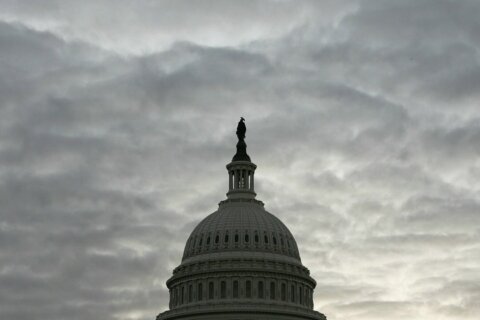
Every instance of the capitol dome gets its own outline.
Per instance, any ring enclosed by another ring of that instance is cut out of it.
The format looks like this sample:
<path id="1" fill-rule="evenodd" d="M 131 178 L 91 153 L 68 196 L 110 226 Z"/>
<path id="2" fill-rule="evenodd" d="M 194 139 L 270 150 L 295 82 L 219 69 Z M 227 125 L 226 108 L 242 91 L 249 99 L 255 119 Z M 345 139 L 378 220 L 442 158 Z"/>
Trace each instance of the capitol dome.
<path id="1" fill-rule="evenodd" d="M 309 271 L 301 262 L 297 244 L 290 231 L 277 217 L 265 210 L 263 202 L 255 199 L 254 176 L 256 165 L 252 163 L 247 153 L 244 139 L 246 129 L 242 118 L 237 129 L 238 142 L 236 154 L 227 166 L 228 176 L 228 186 L 227 199 L 220 202 L 218 210 L 210 214 L 195 227 L 187 240 L 181 264 L 173 270 L 173 275 L 167 282 L 170 294 L 169 310 L 158 315 L 156 320 L 177 319 L 212 320 L 216 319 L 229 320 L 275 319 L 290 320 L 297 319 L 326 320 L 324 315 L 313 310 L 313 293 L 316 283 Z"/>
<path id="2" fill-rule="evenodd" d="M 243 252 L 249 254 L 271 254 L 272 258 L 288 261 L 292 260 L 298 263 L 300 258 L 296 243 L 292 235 L 285 225 L 277 218 L 265 210 L 262 203 L 256 200 L 244 201 L 240 200 L 232 201 L 226 201 L 220 202 L 218 210 L 208 216 L 198 224 L 190 236 L 185 247 L 183 258 L 183 262 L 200 259 L 203 254 L 215 253 L 219 256 L 226 256 L 233 253 Z"/>

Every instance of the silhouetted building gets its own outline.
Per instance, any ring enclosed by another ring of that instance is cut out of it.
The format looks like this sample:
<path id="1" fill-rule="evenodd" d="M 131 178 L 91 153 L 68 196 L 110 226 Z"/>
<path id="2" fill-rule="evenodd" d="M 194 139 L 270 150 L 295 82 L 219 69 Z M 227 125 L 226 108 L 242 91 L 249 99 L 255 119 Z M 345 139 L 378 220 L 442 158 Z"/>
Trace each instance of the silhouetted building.
<path id="1" fill-rule="evenodd" d="M 286 320 L 301 319 L 326 320 L 326 316 L 313 310 L 313 291 L 317 283 L 309 274 L 309 270 L 302 265 L 296 242 L 288 228 L 277 218 L 265 210 L 262 202 L 255 199 L 254 180 L 255 165 L 247 154 L 244 139 L 246 129 L 242 118 L 237 129 L 237 152 L 227 167 L 229 177 L 227 199 L 220 202 L 218 210 L 208 216 L 196 226 L 187 241 L 181 264 L 173 270 L 173 275 L 167 282 L 170 294 L 169 310 L 157 316 L 157 320 L 175 319 L 236 320 L 256 319 L 269 320 Z"/>

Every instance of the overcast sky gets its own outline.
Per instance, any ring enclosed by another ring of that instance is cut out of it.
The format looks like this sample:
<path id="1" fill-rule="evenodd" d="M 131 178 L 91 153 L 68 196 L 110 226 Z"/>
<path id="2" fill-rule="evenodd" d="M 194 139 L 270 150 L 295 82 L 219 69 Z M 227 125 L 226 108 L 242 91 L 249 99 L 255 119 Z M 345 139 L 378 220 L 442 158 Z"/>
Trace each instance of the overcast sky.
<path id="1" fill-rule="evenodd" d="M 279 217 L 295 235 L 303 261 L 318 282 L 314 297 L 316 309 L 326 314 L 329 320 L 477 320 L 480 309 L 480 0 L 266 1 L 132 1 L 103 0 L 81 1 L 0 1 L 0 319 L 5 320 L 41 319 L 58 320 L 151 320 L 169 305 L 165 282 L 179 263 L 187 237 L 200 220 L 215 210 L 227 191 L 226 165 L 235 152 L 235 129 L 240 116 L 246 117 L 248 153 L 258 166 L 256 177 L 257 198 L 265 202 L 267 210 Z"/>

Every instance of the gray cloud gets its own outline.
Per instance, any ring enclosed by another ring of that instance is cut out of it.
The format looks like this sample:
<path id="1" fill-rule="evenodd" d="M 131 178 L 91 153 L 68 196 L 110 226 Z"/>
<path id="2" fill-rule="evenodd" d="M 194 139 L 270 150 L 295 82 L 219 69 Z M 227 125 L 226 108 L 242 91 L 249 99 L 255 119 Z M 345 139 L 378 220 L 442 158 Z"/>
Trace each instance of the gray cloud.
<path id="1" fill-rule="evenodd" d="M 169 304 L 164 283 L 180 260 L 187 235 L 201 219 L 214 210 L 226 191 L 224 166 L 234 153 L 236 121 L 240 115 L 247 119 L 249 153 L 258 166 L 256 191 L 268 210 L 283 220 L 295 235 L 304 261 L 318 283 L 314 305 L 331 319 L 399 319 L 415 316 L 425 319 L 476 319 L 478 313 L 480 253 L 479 140 L 479 5 L 474 1 L 422 1 L 385 1 L 220 1 L 185 3 L 176 1 L 138 2 L 121 5 L 108 1 L 77 3 L 61 1 L 24 2 L 2 1 L 0 19 L 0 230 L 0 318 L 5 319 L 151 319 Z"/>

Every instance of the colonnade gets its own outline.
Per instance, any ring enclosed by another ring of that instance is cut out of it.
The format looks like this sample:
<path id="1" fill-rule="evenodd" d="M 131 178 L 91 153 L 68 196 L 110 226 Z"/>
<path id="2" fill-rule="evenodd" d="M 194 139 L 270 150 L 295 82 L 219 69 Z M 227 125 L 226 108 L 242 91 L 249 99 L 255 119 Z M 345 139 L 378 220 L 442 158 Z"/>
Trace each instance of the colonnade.
<path id="1" fill-rule="evenodd" d="M 267 300 L 299 305 L 309 308 L 313 308 L 313 289 L 305 284 L 297 281 L 263 277 L 259 278 L 255 277 L 242 278 L 233 276 L 234 277 L 216 277 L 187 281 L 180 283 L 170 290 L 170 309 L 194 303 L 203 303 L 214 302 L 218 300 L 252 299 L 257 300 Z"/>
<path id="2" fill-rule="evenodd" d="M 240 189 L 254 191 L 254 170 L 242 169 L 235 169 L 229 171 L 229 191 Z"/>

